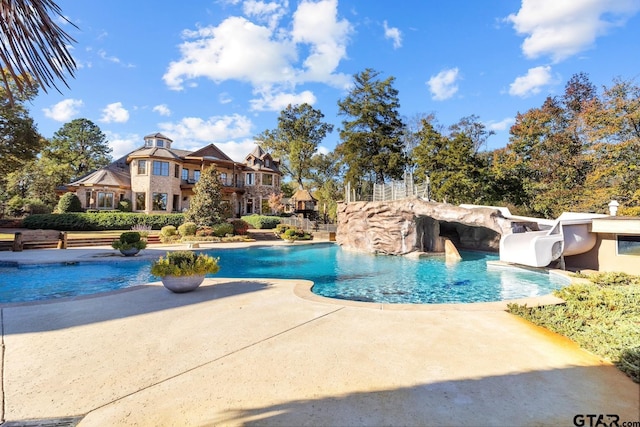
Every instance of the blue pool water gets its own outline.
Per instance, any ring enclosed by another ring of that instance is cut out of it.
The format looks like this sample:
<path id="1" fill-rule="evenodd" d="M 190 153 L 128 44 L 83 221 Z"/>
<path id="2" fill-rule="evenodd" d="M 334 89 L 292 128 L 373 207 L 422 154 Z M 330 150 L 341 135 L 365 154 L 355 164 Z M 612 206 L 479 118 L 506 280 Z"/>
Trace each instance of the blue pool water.
<path id="1" fill-rule="evenodd" d="M 403 257 L 379 256 L 346 251 L 333 244 L 322 245 L 281 246 L 226 250 L 209 250 L 203 251 L 220 259 L 221 271 L 215 277 L 244 278 L 303 278 L 314 282 L 313 293 L 329 297 L 363 301 L 397 303 L 460 303 L 493 301 L 544 295 L 567 284 L 566 279 L 544 273 L 508 268 L 487 266 L 487 261 L 497 259 L 497 255 L 472 252 L 462 252 L 463 261 L 447 264 L 442 256 L 416 260 Z M 91 294 L 125 288 L 158 280 L 149 271 L 150 261 L 103 262 L 30 266 L 0 266 L 0 303 L 32 301 Z"/>

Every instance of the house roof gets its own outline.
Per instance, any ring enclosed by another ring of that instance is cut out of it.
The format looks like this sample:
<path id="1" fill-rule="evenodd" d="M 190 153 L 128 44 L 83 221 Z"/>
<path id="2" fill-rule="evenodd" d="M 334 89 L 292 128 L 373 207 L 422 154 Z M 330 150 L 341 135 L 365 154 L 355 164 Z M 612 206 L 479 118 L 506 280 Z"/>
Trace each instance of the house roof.
<path id="1" fill-rule="evenodd" d="M 158 132 L 158 133 L 151 134 L 144 137 L 144 139 L 155 138 L 159 138 L 167 140 L 171 142 L 173 142 L 173 140 Z"/>
<path id="2" fill-rule="evenodd" d="M 299 201 L 318 201 L 311 194 L 308 190 L 300 188 L 295 192 L 291 198 L 292 200 Z"/>
<path id="3" fill-rule="evenodd" d="M 133 151 L 127 155 L 127 160 L 134 158 L 147 157 L 164 158 L 176 160 L 180 160 L 181 159 L 190 153 L 190 151 L 173 149 L 169 149 L 160 147 L 143 147 Z"/>
<path id="4" fill-rule="evenodd" d="M 201 158 L 209 160 L 219 160 L 228 162 L 232 162 L 234 161 L 212 143 L 207 146 L 202 148 L 187 155 L 184 157 L 195 158 Z"/>
<path id="5" fill-rule="evenodd" d="M 69 184 L 69 186 L 77 186 L 81 185 L 90 186 L 102 186 L 128 188 L 131 186 L 131 180 L 129 168 L 126 163 L 126 156 L 115 161 L 103 168 L 97 170 Z"/>
<path id="6" fill-rule="evenodd" d="M 261 147 L 257 145 L 252 152 L 245 157 L 246 162 L 247 161 L 252 158 L 260 160 L 255 164 L 248 163 L 248 167 L 254 170 L 267 170 L 272 172 L 281 173 L 278 160 L 273 159 L 273 157 L 268 153 L 264 151 Z M 269 166 L 265 165 L 267 159 L 270 159 Z"/>

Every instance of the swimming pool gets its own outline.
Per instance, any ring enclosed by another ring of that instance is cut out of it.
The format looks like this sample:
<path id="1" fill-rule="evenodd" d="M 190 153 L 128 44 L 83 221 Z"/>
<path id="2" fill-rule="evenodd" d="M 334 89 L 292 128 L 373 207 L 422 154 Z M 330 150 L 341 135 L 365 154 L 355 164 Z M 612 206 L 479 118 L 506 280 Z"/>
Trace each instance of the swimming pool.
<path id="1" fill-rule="evenodd" d="M 314 281 L 313 292 L 321 296 L 362 301 L 394 303 L 459 303 L 495 301 L 544 295 L 567 284 L 567 279 L 538 272 L 509 268 L 490 268 L 486 261 L 499 259 L 497 255 L 473 252 L 462 252 L 463 261 L 449 264 L 441 257 L 410 259 L 403 257 L 371 255 L 344 250 L 333 244 L 305 245 L 256 247 L 241 249 L 214 249 L 203 251 L 220 259 L 221 271 L 213 277 L 230 278 L 300 278 Z M 159 280 L 150 274 L 150 261 L 136 260 L 116 262 L 94 262 L 29 266 L 0 265 L 0 303 L 33 301 L 92 294 L 125 288 Z"/>

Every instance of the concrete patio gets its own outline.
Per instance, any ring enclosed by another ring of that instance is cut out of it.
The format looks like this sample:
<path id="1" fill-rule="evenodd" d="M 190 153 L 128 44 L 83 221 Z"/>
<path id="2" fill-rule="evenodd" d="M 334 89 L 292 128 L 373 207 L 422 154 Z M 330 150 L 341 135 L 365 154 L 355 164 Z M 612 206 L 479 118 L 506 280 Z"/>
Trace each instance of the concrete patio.
<path id="1" fill-rule="evenodd" d="M 309 293 L 310 282 L 299 280 L 237 280 L 221 278 L 207 279 L 202 287 L 189 294 L 172 294 L 156 283 L 107 294 L 35 304 L 4 305 L 0 310 L 3 345 L 3 418 L 6 426 L 36 425 L 69 417 L 67 425 L 91 426 L 346 425 L 507 426 L 573 425 L 576 414 L 615 414 L 622 421 L 640 421 L 640 388 L 615 368 L 575 346 L 572 342 L 532 325 L 503 311 L 504 304 L 440 306 L 391 306 L 324 299 Z M 61 259 L 85 260 L 109 252 L 108 248 L 55 250 L 33 250 L 20 253 L 0 253 L 0 261 L 54 262 Z"/>

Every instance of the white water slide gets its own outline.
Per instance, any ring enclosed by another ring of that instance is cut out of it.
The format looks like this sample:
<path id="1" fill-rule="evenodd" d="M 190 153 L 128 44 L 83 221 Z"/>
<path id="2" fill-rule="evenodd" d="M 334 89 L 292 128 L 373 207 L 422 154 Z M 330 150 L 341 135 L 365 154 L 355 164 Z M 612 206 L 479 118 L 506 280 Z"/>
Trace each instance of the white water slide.
<path id="1" fill-rule="evenodd" d="M 596 245 L 596 235 L 589 232 L 592 219 L 607 216 L 600 214 L 589 214 L 565 212 L 553 222 L 531 218 L 519 218 L 508 214 L 504 216 L 513 221 L 517 225 L 519 219 L 525 222 L 536 222 L 540 228 L 551 227 L 541 231 L 526 231 L 524 226 L 519 228 L 523 231 L 502 236 L 500 243 L 500 261 L 535 267 L 545 267 L 562 256 L 576 255 L 587 252 Z"/>

